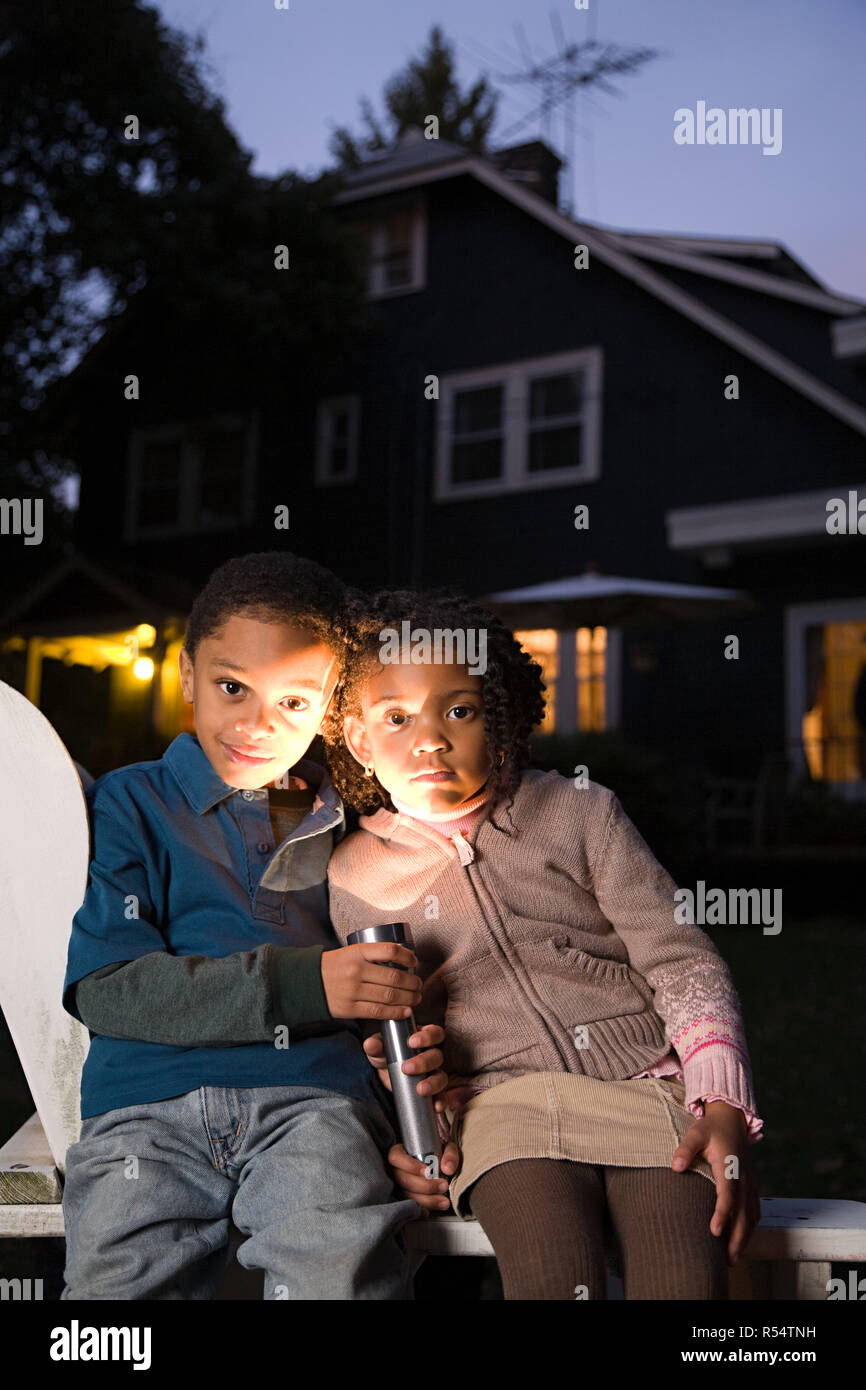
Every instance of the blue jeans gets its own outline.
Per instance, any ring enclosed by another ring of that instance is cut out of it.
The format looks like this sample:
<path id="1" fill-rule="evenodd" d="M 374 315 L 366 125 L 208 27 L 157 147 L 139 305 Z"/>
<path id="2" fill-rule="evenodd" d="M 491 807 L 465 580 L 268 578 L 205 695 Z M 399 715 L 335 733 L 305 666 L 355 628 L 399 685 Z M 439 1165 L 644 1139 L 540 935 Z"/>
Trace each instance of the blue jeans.
<path id="1" fill-rule="evenodd" d="M 83 1120 L 80 1140 L 68 1149 L 63 1204 L 68 1248 L 63 1300 L 159 1299 L 211 1300 L 226 1263 L 230 1222 L 248 1237 L 236 1254 L 242 1266 L 265 1270 L 265 1299 L 342 1300 L 413 1299 L 411 1277 L 403 1227 L 420 1214 L 413 1199 L 398 1199 L 384 1159 L 396 1137 L 384 1110 L 321 1088 L 276 1086 L 245 1088 L 206 1086 L 163 1101 L 119 1108 Z"/>

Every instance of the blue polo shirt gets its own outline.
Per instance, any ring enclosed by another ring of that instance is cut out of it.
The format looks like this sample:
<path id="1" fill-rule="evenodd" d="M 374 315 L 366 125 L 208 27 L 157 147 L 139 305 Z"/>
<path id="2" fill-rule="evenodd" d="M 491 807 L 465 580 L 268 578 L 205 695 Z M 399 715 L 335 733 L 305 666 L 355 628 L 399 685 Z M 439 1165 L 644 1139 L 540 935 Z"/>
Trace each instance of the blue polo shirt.
<path id="1" fill-rule="evenodd" d="M 106 774 L 86 790 L 91 827 L 91 861 L 86 896 L 73 921 L 63 993 L 64 1008 L 78 1018 L 70 988 L 96 969 L 156 952 L 221 957 L 262 946 L 339 948 L 328 913 L 327 864 L 332 848 L 346 832 L 343 805 L 323 767 L 304 758 L 293 769 L 319 790 L 312 809 L 281 845 L 275 847 L 267 789 L 241 790 L 228 786 L 216 773 L 196 737 L 185 732 L 175 739 L 160 760 L 135 764 Z M 93 1034 L 82 1074 L 81 1112 L 83 1118 L 128 1105 L 170 1098 L 205 1085 L 248 1087 L 305 1085 L 324 1088 L 381 1105 L 381 1088 L 362 1049 L 358 1025 L 337 1019 L 326 1034 L 289 1040 L 287 1048 L 264 1042 L 217 1046 L 174 1046 Z"/>

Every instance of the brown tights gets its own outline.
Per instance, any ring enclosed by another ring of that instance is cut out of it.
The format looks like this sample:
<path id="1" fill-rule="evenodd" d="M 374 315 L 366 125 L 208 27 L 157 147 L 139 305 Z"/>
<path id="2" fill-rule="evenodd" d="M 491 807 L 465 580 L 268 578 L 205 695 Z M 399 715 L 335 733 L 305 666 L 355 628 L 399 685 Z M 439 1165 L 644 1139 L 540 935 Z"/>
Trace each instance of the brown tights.
<path id="1" fill-rule="evenodd" d="M 727 1300 L 727 1233 L 717 1238 L 708 1230 L 716 1199 L 716 1187 L 699 1173 L 652 1167 L 601 1166 L 567 1160 L 523 1159 L 501 1163 L 483 1174 L 469 1189 L 469 1206 L 495 1248 L 506 1300 L 575 1300 L 577 1286 L 585 1286 L 587 1299 L 606 1299 L 606 1252 L 620 1249 L 625 1299 L 632 1300 Z"/>

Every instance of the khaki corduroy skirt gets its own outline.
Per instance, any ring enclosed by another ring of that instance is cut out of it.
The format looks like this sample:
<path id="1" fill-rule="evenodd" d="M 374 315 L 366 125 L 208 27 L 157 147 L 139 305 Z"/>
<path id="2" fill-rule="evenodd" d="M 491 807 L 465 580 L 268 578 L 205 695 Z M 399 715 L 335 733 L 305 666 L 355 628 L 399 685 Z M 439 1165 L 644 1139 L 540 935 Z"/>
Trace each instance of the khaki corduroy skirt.
<path id="1" fill-rule="evenodd" d="M 471 1216 L 466 1203 L 460 1206 L 461 1198 L 480 1176 L 494 1166 L 514 1159 L 537 1158 L 564 1159 L 600 1165 L 670 1168 L 674 1152 L 696 1117 L 685 1108 L 683 1082 L 677 1078 L 645 1078 L 610 1081 L 566 1073 L 531 1073 L 491 1087 L 476 1095 L 453 1118 L 452 1133 L 462 1152 L 462 1165 L 449 1184 L 453 1209 L 465 1219 Z M 690 1165 L 715 1185 L 712 1168 L 701 1156 Z"/>

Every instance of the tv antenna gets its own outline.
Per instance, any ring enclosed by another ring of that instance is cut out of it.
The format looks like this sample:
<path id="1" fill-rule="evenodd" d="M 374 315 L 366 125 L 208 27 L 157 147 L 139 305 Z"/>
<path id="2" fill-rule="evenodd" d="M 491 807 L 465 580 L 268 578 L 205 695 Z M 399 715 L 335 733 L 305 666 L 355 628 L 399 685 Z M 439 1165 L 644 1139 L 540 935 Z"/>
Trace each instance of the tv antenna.
<path id="1" fill-rule="evenodd" d="M 534 57 L 521 24 L 513 25 L 518 48 L 525 66 L 521 71 L 494 74 L 497 80 L 507 84 L 530 84 L 540 92 L 541 99 L 524 115 L 501 132 L 500 138 L 506 140 L 540 119 L 544 142 L 553 148 L 553 112 L 562 107 L 562 150 L 568 175 L 569 193 L 566 207 L 572 217 L 576 215 L 575 165 L 576 101 L 579 90 L 585 95 L 587 87 L 596 86 L 618 97 L 622 94 L 605 79 L 614 74 L 630 72 L 658 53 L 653 49 L 619 50 L 615 44 L 604 45 L 602 51 L 595 38 L 596 10 L 594 5 L 589 11 L 590 37 L 583 43 L 567 42 L 559 12 L 551 11 L 549 15 L 556 52 L 551 56 L 538 60 Z"/>

